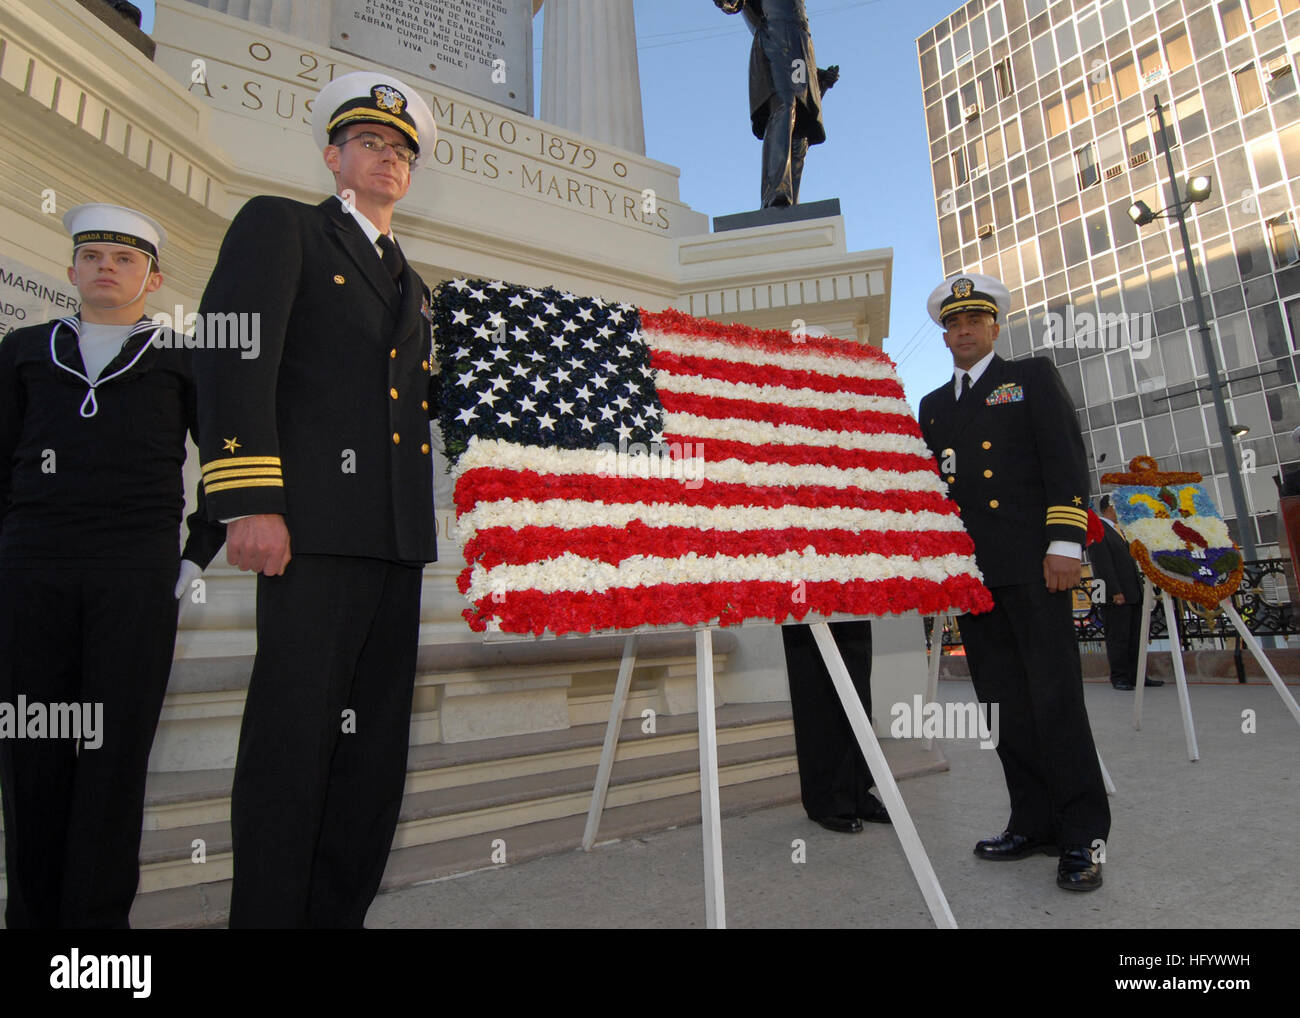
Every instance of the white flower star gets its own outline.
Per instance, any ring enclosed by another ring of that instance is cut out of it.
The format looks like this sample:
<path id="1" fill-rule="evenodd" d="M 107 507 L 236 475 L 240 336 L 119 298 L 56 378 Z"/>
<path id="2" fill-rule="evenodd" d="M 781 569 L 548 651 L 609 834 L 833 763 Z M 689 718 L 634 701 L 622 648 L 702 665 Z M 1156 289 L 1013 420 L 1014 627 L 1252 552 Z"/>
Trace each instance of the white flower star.
<path id="1" fill-rule="evenodd" d="M 453 324 L 462 325 L 468 325 L 470 320 L 469 314 L 462 308 L 457 308 L 453 313 Z"/>
<path id="2" fill-rule="evenodd" d="M 539 428 L 549 429 L 553 430 L 555 419 L 548 413 L 538 418 Z"/>
<path id="3" fill-rule="evenodd" d="M 479 394 L 479 403 L 494 406 L 495 402 L 501 398 L 492 389 Z"/>
<path id="4" fill-rule="evenodd" d="M 457 414 L 457 419 L 467 425 L 478 416 L 472 407 L 467 407 Z"/>

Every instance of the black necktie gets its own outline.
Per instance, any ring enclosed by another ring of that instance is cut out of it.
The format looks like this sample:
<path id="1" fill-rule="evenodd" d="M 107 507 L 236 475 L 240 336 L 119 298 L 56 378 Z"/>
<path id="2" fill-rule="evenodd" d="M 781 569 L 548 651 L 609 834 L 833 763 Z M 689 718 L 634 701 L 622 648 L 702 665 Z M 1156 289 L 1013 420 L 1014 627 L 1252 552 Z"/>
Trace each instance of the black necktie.
<path id="1" fill-rule="evenodd" d="M 961 389 L 958 397 L 958 401 L 968 393 L 972 381 L 968 372 L 962 372 L 962 378 Z"/>
<path id="2" fill-rule="evenodd" d="M 381 251 L 381 261 L 395 283 L 400 284 L 404 271 L 405 261 L 400 251 L 395 243 L 389 236 L 380 234 L 377 243 Z"/>

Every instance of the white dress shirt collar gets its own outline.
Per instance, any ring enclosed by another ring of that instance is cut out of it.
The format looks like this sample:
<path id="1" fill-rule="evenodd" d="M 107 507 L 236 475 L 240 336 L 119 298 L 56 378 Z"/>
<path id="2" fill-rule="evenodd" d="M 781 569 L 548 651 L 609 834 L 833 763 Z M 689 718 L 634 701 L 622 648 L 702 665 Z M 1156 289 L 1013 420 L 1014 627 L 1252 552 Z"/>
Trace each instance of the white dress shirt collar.
<path id="1" fill-rule="evenodd" d="M 356 206 L 343 200 L 342 196 L 337 196 L 344 210 L 353 217 L 360 226 L 377 253 L 382 259 L 382 252 L 379 248 L 377 242 L 382 233 Z M 396 243 L 395 237 L 390 230 L 388 236 Z"/>
<path id="2" fill-rule="evenodd" d="M 969 369 L 954 368 L 954 396 L 960 400 L 962 389 L 962 374 L 970 374 L 970 388 L 974 388 L 981 376 L 987 368 L 996 353 L 991 351 Z"/>

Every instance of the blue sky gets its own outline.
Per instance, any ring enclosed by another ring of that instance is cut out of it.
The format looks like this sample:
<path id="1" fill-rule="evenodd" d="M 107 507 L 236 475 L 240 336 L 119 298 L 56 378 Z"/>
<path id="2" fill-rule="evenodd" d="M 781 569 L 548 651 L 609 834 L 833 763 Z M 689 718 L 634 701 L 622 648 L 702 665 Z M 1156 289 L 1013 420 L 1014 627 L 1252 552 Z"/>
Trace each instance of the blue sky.
<path id="1" fill-rule="evenodd" d="M 890 331 L 883 347 L 899 364 L 908 398 L 915 408 L 921 396 L 951 375 L 951 358 L 925 312 L 925 299 L 942 278 L 915 39 L 962 4 L 960 0 L 806 0 L 819 65 L 840 64 L 841 79 L 823 103 L 828 142 L 810 150 L 801 190 L 802 201 L 840 198 L 850 250 L 893 247 L 894 257 Z M 635 0 L 647 155 L 682 168 L 681 198 L 696 210 L 712 216 L 750 210 L 758 204 L 760 142 L 752 137 L 748 123 L 747 67 L 751 38 L 741 16 L 726 16 L 709 0 Z M 152 27 L 153 0 L 135 0 L 145 13 L 144 29 Z M 543 18 L 537 17 L 536 65 L 540 76 L 540 37 Z"/>

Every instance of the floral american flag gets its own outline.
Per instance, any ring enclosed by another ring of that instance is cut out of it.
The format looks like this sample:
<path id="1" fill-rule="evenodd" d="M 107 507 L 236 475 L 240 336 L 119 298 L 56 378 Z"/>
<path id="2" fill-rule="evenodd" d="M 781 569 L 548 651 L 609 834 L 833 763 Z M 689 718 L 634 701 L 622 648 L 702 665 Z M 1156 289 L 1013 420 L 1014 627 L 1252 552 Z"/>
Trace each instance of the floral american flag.
<path id="1" fill-rule="evenodd" d="M 453 280 L 435 292 L 432 311 L 442 385 L 439 421 L 455 481 L 454 496 L 467 565 L 458 584 L 472 605 L 464 614 L 472 628 L 535 633 L 627 629 L 647 624 L 734 624 L 749 618 L 800 619 L 807 615 L 985 610 L 991 606 L 955 505 L 949 501 L 890 360 L 875 348 L 851 342 L 713 323 L 674 311 L 657 313 L 550 289 L 520 288 L 497 281 Z"/>

